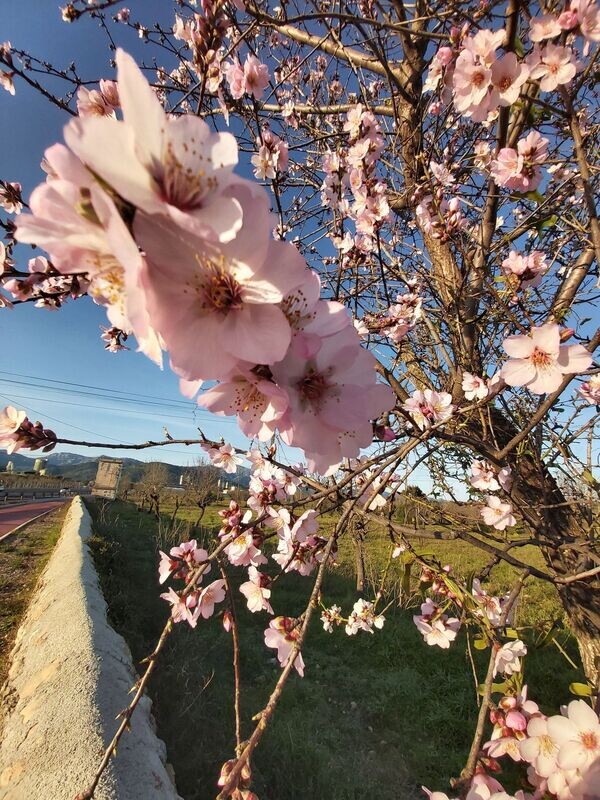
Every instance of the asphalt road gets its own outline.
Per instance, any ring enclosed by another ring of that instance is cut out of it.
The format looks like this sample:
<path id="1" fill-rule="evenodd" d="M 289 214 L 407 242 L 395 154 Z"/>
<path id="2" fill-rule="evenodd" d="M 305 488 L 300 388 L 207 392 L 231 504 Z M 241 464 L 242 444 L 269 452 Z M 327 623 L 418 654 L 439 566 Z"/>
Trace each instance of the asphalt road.
<path id="1" fill-rule="evenodd" d="M 8 533 L 17 527 L 27 522 L 37 516 L 49 510 L 57 508 L 72 498 L 60 498 L 28 503 L 23 505 L 2 507 L 0 505 L 0 537 Z"/>

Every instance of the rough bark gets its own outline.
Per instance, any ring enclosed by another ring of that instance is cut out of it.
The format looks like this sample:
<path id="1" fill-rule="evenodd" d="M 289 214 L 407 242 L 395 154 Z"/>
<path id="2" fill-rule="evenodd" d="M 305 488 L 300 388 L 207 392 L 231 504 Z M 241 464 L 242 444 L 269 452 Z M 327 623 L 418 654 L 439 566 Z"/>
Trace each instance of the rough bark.
<path id="1" fill-rule="evenodd" d="M 547 565 L 561 579 L 598 565 L 590 556 L 591 541 L 579 515 L 570 507 L 550 471 L 533 456 L 526 454 L 517 459 L 515 455 L 510 456 L 515 474 L 513 498 L 520 506 L 529 524 L 548 540 L 548 546 L 541 548 Z M 396 98 L 397 127 L 400 136 L 405 197 L 410 208 L 411 197 L 420 178 L 421 164 L 419 157 L 422 132 L 420 103 L 425 50 L 413 43 L 413 48 L 402 67 L 404 95 Z M 563 585 L 557 584 L 562 604 L 578 643 L 586 676 L 593 685 L 598 686 L 600 658 L 600 580 L 590 580 Z M 460 316 L 470 319 L 475 315 L 479 300 L 477 293 L 471 297 L 462 294 L 469 267 L 467 263 L 459 264 L 449 245 L 423 233 L 423 241 L 431 262 L 431 273 L 439 298 L 449 317 Z M 456 368 L 449 378 L 455 390 L 459 384 L 462 369 L 480 374 L 480 354 L 476 336 L 458 336 L 452 329 L 450 335 Z M 519 431 L 499 408 L 490 407 L 497 446 L 503 448 Z M 480 416 L 475 415 L 469 426 L 474 437 L 481 445 L 480 455 L 486 456 L 490 432 L 483 429 Z M 482 244 L 478 269 L 484 270 L 488 250 Z M 582 269 L 588 268 L 591 261 L 589 254 L 582 254 Z M 530 452 L 536 453 L 535 443 L 530 436 Z M 542 506 L 555 506 L 544 511 L 537 510 Z M 468 315 L 464 306 L 471 304 Z"/>
<path id="2" fill-rule="evenodd" d="M 584 519 L 575 506 L 570 505 L 555 479 L 545 464 L 535 458 L 536 445 L 531 436 L 526 453 L 520 457 L 512 456 L 511 461 L 514 477 L 511 495 L 516 504 L 522 509 L 529 525 L 548 542 L 541 550 L 549 570 L 556 574 L 559 580 L 590 569 L 599 564 L 592 556 L 595 544 Z M 562 604 L 579 647 L 583 666 L 588 681 L 597 687 L 599 683 L 600 651 L 600 581 L 596 578 L 566 584 L 556 583 Z M 495 435 L 499 446 L 503 447 L 517 432 L 512 422 L 505 417 L 499 409 L 493 409 L 492 414 Z"/>

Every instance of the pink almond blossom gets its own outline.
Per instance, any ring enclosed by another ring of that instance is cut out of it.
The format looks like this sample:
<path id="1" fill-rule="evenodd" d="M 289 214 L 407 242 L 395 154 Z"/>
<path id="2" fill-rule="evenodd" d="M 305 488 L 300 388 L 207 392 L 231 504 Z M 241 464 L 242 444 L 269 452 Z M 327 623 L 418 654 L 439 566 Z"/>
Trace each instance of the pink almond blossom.
<path id="1" fill-rule="evenodd" d="M 546 261 L 546 255 L 543 251 L 534 250 L 528 255 L 522 255 L 511 249 L 507 258 L 502 261 L 502 271 L 507 277 L 515 276 L 518 280 L 518 287 L 524 289 L 537 287 L 541 282 L 542 275 L 550 268 Z"/>
<path id="2" fill-rule="evenodd" d="M 15 89 L 13 80 L 14 72 L 5 72 L 0 69 L 0 86 L 6 91 L 13 96 L 15 95 Z"/>
<path id="3" fill-rule="evenodd" d="M 16 182 L 0 182 L 0 205 L 8 214 L 20 214 L 23 206 L 21 194 L 22 188 L 20 183 Z"/>
<path id="4" fill-rule="evenodd" d="M 315 509 L 309 509 L 300 516 L 293 525 L 290 532 L 290 536 L 293 541 L 301 543 L 305 542 L 307 538 L 315 534 L 319 528 L 318 513 Z"/>
<path id="5" fill-rule="evenodd" d="M 500 499 L 496 496 L 489 496 L 487 499 L 487 505 L 482 508 L 480 512 L 486 524 L 492 526 L 498 530 L 503 530 L 507 527 L 513 527 L 516 523 L 516 519 L 512 513 L 513 509 L 511 503 L 502 503 Z"/>
<path id="6" fill-rule="evenodd" d="M 254 537 L 252 531 L 247 530 L 239 535 L 228 545 L 224 551 L 228 559 L 233 566 L 239 566 L 248 567 L 252 565 L 257 567 L 267 563 L 267 560 L 260 550 L 256 546 Z"/>
<path id="7" fill-rule="evenodd" d="M 561 345 L 559 325 L 550 322 L 538 327 L 533 327 L 529 335 L 516 335 L 507 337 L 502 344 L 509 358 L 502 368 L 501 373 L 503 379 L 508 385 L 517 387 L 524 386 L 535 394 L 552 393 L 558 389 L 566 375 L 578 374 L 589 368 L 592 362 L 592 355 L 581 345 Z"/>
<path id="8" fill-rule="evenodd" d="M 522 758 L 533 766 L 537 774 L 543 778 L 547 778 L 557 770 L 557 757 L 559 749 L 558 743 L 550 734 L 548 730 L 548 720 L 541 716 L 535 716 L 527 723 L 527 738 L 519 743 L 519 748 Z"/>
<path id="9" fill-rule="evenodd" d="M 345 629 L 346 635 L 354 635 L 360 630 L 373 634 L 373 628 L 382 629 L 385 622 L 385 617 L 380 614 L 375 614 L 374 604 L 361 598 L 354 603 L 353 609 L 349 616 Z"/>
<path id="10" fill-rule="evenodd" d="M 324 608 L 320 618 L 323 624 L 323 628 L 327 633 L 332 633 L 335 625 L 340 625 L 343 621 L 341 614 L 341 607 L 335 604 L 328 608 Z"/>
<path id="11" fill-rule="evenodd" d="M 87 272 L 90 280 L 88 292 L 95 302 L 106 307 L 109 320 L 113 326 L 127 332 L 134 331 L 141 351 L 158 364 L 162 363 L 161 346 L 149 320 L 139 283 L 143 257 L 121 217 L 114 202 L 95 180 L 76 156 L 60 143 L 45 150 L 45 166 L 48 176 L 46 182 L 35 189 L 30 198 L 31 214 L 21 214 L 15 235 L 18 241 L 38 245 L 48 251 L 54 264 L 65 274 Z"/>
<path id="12" fill-rule="evenodd" d="M 196 627 L 197 620 L 193 610 L 196 603 L 197 599 L 193 594 L 189 594 L 185 597 L 181 596 L 170 587 L 167 592 L 159 596 L 171 604 L 171 617 L 174 623 L 187 622 L 192 628 Z"/>
<path id="13" fill-rule="evenodd" d="M 230 92 L 233 99 L 238 100 L 242 98 L 245 94 L 250 94 L 257 100 L 261 98 L 269 82 L 269 73 L 267 65 L 263 64 L 253 54 L 248 54 L 244 63 L 243 68 L 236 59 L 225 68 L 225 76 L 228 83 Z"/>
<path id="14" fill-rule="evenodd" d="M 513 148 L 501 148 L 495 159 L 491 162 L 490 171 L 495 181 L 501 186 L 513 190 L 521 191 L 525 189 L 522 173 L 524 164 L 522 156 Z"/>
<path id="15" fill-rule="evenodd" d="M 481 460 L 474 460 L 471 465 L 471 473 L 469 480 L 472 487 L 482 491 L 490 491 L 492 492 L 500 490 L 500 485 L 494 469 L 487 461 Z"/>
<path id="16" fill-rule="evenodd" d="M 16 432 L 27 417 L 25 410 L 18 410 L 9 404 L 0 411 L 0 439 L 4 439 L 9 437 Z"/>
<path id="17" fill-rule="evenodd" d="M 269 71 L 267 65 L 260 62 L 254 55 L 248 54 L 244 63 L 245 92 L 252 95 L 258 101 L 262 96 L 269 83 Z"/>
<path id="18" fill-rule="evenodd" d="M 600 405 L 600 373 L 591 376 L 590 378 L 579 386 L 577 391 L 590 405 Z"/>
<path id="19" fill-rule="evenodd" d="M 480 618 L 484 614 L 493 626 L 499 625 L 502 614 L 503 606 L 505 599 L 500 597 L 488 594 L 482 587 L 479 578 L 473 579 L 472 591 L 473 597 L 477 600 L 481 607 L 476 613 Z"/>
<path id="20" fill-rule="evenodd" d="M 558 19 L 553 14 L 546 14 L 539 17 L 532 17 L 530 21 L 530 28 L 529 37 L 531 41 L 537 43 L 547 39 L 553 38 L 561 34 L 562 30 Z"/>
<path id="21" fill-rule="evenodd" d="M 594 42 L 600 41 L 600 8 L 596 0 L 573 0 L 570 7 L 572 11 L 576 12 L 581 33 L 586 40 Z"/>
<path id="22" fill-rule="evenodd" d="M 181 579 L 186 580 L 189 574 L 190 569 L 202 562 L 207 561 L 208 557 L 208 552 L 202 548 L 198 548 L 196 539 L 193 539 L 171 548 L 168 555 L 161 551 L 159 551 L 161 557 L 159 565 L 159 583 L 162 584 L 171 576 Z M 207 564 L 203 574 L 207 574 L 211 570 L 211 565 Z"/>
<path id="23" fill-rule="evenodd" d="M 229 474 L 235 474 L 237 470 L 237 466 L 243 463 L 243 458 L 237 455 L 234 447 L 230 444 L 225 444 L 217 448 L 211 448 L 208 450 L 209 456 L 213 465 L 223 470 Z"/>
<path id="24" fill-rule="evenodd" d="M 289 403 L 287 393 L 273 382 L 260 375 L 260 371 L 241 371 L 232 373 L 229 379 L 219 383 L 201 394 L 198 399 L 197 403 L 212 413 L 219 415 L 237 415 L 237 420 L 241 430 L 249 438 L 256 438 L 260 441 L 267 441 L 274 434 L 277 423 L 287 410 Z"/>
<path id="25" fill-rule="evenodd" d="M 587 770 L 600 756 L 600 721 L 595 711 L 583 700 L 573 700 L 568 704 L 565 716 L 553 716 L 548 719 L 548 733 L 558 745 L 557 762 L 558 767 L 563 770 Z"/>
<path id="26" fill-rule="evenodd" d="M 165 113 L 157 97 L 130 55 L 119 49 L 116 55 L 119 91 L 123 115 L 122 121 L 104 117 L 89 117 L 72 121 L 65 129 L 65 141 L 80 159 L 124 198 L 148 214 L 166 216 L 176 225 L 213 241 L 231 241 L 242 224 L 241 208 L 235 197 L 223 191 L 234 181 L 233 170 L 238 160 L 237 143 L 230 133 L 213 133 L 205 121 L 194 115 L 170 116 Z"/>
<path id="27" fill-rule="evenodd" d="M 376 382 L 375 363 L 372 354 L 362 348 L 356 331 L 345 316 L 345 327 L 332 335 L 325 336 L 313 354 L 292 347 L 284 359 L 273 366 L 273 373 L 278 384 L 287 390 L 290 400 L 290 406 L 280 427 L 284 439 L 288 444 L 301 447 L 307 454 L 316 471 L 323 473 L 334 471 L 344 457 L 356 457 L 361 447 L 366 447 L 371 443 L 373 435 L 371 421 L 393 406 L 393 397 L 389 388 Z M 323 331 L 328 332 L 329 316 L 323 319 Z"/>
<path id="28" fill-rule="evenodd" d="M 486 382 L 480 377 L 467 372 L 463 372 L 462 388 L 465 394 L 465 398 L 468 400 L 475 400 L 480 401 L 486 398 L 489 392 Z"/>
<path id="29" fill-rule="evenodd" d="M 154 325 L 168 349 L 174 370 L 187 380 L 227 379 L 233 372 L 250 369 L 256 364 L 269 364 L 282 360 L 291 341 L 291 330 L 285 315 L 277 305 L 291 287 L 298 284 L 306 270 L 303 260 L 293 245 L 269 238 L 270 223 L 267 195 L 254 193 L 251 187 L 239 184 L 236 191 L 244 208 L 244 223 L 235 240 L 218 247 L 162 224 L 159 218 L 137 215 L 135 225 L 136 239 L 146 252 L 146 267 L 143 272 L 144 298 Z"/>
<path id="30" fill-rule="evenodd" d="M 507 53 L 503 56 L 494 62 L 491 69 L 491 78 L 492 84 L 498 97 L 499 106 L 509 106 L 513 104 L 518 100 L 521 88 L 527 80 L 529 76 L 529 67 L 525 64 L 518 61 L 517 56 L 513 53 Z"/>
<path id="31" fill-rule="evenodd" d="M 454 103 L 457 110 L 462 113 L 477 105 L 482 103 L 491 84 L 492 70 L 484 63 L 479 62 L 469 50 L 464 49 L 457 58 L 453 75 Z"/>
<path id="32" fill-rule="evenodd" d="M 527 646 L 519 639 L 505 644 L 496 652 L 494 667 L 494 677 L 499 673 L 509 676 L 521 671 L 521 660 L 527 653 Z"/>
<path id="33" fill-rule="evenodd" d="M 536 48 L 527 58 L 527 62 L 530 68 L 530 79 L 540 79 L 540 87 L 542 91 L 549 92 L 554 91 L 558 86 L 567 84 L 575 77 L 577 70 L 574 54 L 571 48 L 549 43 L 542 49 Z"/>
<path id="34" fill-rule="evenodd" d="M 96 89 L 88 90 L 85 86 L 80 86 L 77 92 L 77 107 L 78 113 L 81 118 L 88 117 L 95 117 L 114 116 L 115 107 L 109 102 L 102 91 Z"/>
<path id="35" fill-rule="evenodd" d="M 403 407 L 409 414 L 419 428 L 423 430 L 441 422 L 446 422 L 452 415 L 455 407 L 451 402 L 452 398 L 450 394 L 445 392 L 439 392 L 429 389 L 423 391 L 419 390 L 414 391 L 409 399 L 404 402 Z"/>
<path id="36" fill-rule="evenodd" d="M 277 649 L 277 657 L 281 666 L 286 666 L 294 654 L 294 648 L 301 632 L 296 620 L 286 617 L 279 617 L 273 618 L 264 633 L 265 644 L 269 647 Z M 294 668 L 302 678 L 304 674 L 304 664 L 301 653 L 298 651 L 294 661 Z"/>
<path id="37" fill-rule="evenodd" d="M 222 602 L 225 598 L 225 582 L 222 578 L 209 584 L 200 592 L 197 606 L 195 612 L 195 618 L 201 617 L 207 619 L 214 614 L 214 610 L 215 604 Z"/>
<path id="38" fill-rule="evenodd" d="M 274 613 L 269 601 L 271 594 L 269 577 L 259 572 L 252 564 L 248 568 L 249 581 L 240 585 L 240 591 L 246 598 L 248 608 L 252 613 L 256 613 L 265 610 L 270 614 Z"/>
<path id="39" fill-rule="evenodd" d="M 460 621 L 456 618 L 448 618 L 447 614 L 442 614 L 440 610 L 429 597 L 425 601 L 421 606 L 421 615 L 413 615 L 413 621 L 419 631 L 422 635 L 426 643 L 430 646 L 437 646 L 443 649 L 449 649 L 451 643 L 456 639 L 460 625 Z"/>
<path id="40" fill-rule="evenodd" d="M 506 492 L 509 493 L 511 489 L 513 481 L 512 468 L 508 465 L 501 469 L 498 473 L 498 480 L 502 489 Z"/>
<path id="41" fill-rule="evenodd" d="M 482 27 L 473 37 L 467 37 L 464 41 L 464 46 L 466 50 L 486 64 L 491 66 L 495 62 L 497 49 L 502 46 L 506 33 L 504 29 L 493 31 Z"/>

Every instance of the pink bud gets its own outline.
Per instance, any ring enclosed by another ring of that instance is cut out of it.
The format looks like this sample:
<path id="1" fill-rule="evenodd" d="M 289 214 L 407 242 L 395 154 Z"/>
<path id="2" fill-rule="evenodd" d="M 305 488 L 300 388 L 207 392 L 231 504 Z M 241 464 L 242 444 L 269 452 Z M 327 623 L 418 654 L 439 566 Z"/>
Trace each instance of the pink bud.
<path id="1" fill-rule="evenodd" d="M 383 425 L 375 426 L 374 432 L 377 439 L 381 441 L 388 442 L 395 440 L 396 436 L 395 432 L 388 426 Z"/>
<path id="2" fill-rule="evenodd" d="M 524 715 L 520 711 L 512 710 L 507 713 L 506 719 L 506 726 L 514 730 L 522 731 L 527 728 L 527 721 Z"/>
<path id="3" fill-rule="evenodd" d="M 560 342 L 564 342 L 571 338 L 575 332 L 573 328 L 565 328 L 560 331 Z"/>
<path id="4" fill-rule="evenodd" d="M 579 22 L 577 12 L 570 9 L 560 14 L 558 18 L 558 23 L 563 30 L 570 30 L 576 27 Z"/>
<path id="5" fill-rule="evenodd" d="M 452 62 L 453 58 L 453 49 L 447 46 L 444 46 L 439 48 L 436 55 L 436 59 L 442 66 L 446 66 Z"/>
<path id="6" fill-rule="evenodd" d="M 230 632 L 233 625 L 233 617 L 230 611 L 226 610 L 223 614 L 222 622 L 224 628 L 226 632 Z"/>

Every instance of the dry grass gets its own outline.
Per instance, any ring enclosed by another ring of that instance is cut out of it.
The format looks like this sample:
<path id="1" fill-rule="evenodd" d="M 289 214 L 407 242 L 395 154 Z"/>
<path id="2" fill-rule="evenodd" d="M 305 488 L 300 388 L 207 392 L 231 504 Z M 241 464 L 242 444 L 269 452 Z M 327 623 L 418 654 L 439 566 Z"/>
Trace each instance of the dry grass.
<path id="1" fill-rule="evenodd" d="M 58 539 L 67 507 L 63 506 L 4 540 L 0 544 L 0 686 L 4 683 L 9 668 L 10 654 L 20 621 L 26 610 L 36 583 Z"/>

